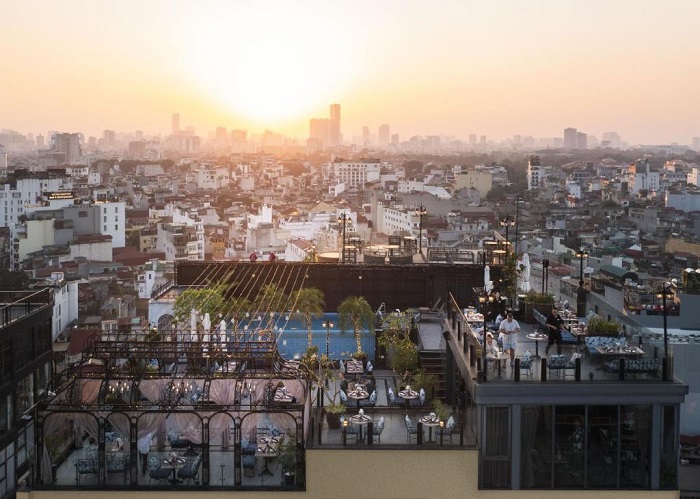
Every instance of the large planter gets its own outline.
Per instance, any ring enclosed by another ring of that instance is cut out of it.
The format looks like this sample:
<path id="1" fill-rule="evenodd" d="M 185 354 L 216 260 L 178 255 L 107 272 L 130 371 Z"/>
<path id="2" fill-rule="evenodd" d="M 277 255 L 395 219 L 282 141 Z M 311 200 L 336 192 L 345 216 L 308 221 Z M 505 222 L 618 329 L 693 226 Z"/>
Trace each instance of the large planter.
<path id="1" fill-rule="evenodd" d="M 326 418 L 329 429 L 339 429 L 340 427 L 340 413 L 332 413 L 326 412 Z"/>

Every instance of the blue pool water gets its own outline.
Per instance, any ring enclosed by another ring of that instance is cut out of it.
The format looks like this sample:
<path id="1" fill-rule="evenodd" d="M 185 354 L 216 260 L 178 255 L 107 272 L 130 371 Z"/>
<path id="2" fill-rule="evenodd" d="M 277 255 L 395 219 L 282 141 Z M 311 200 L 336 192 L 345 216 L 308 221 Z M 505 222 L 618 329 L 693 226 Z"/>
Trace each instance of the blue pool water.
<path id="1" fill-rule="evenodd" d="M 308 343 L 308 331 L 300 316 L 275 314 L 273 318 L 260 315 L 241 322 L 241 328 L 248 324 L 249 330 L 261 327 L 274 329 L 278 342 L 278 349 L 282 356 L 288 359 L 298 358 L 306 351 Z M 324 321 L 331 321 L 335 327 L 330 329 L 329 354 L 332 359 L 346 358 L 356 351 L 355 337 L 351 327 L 342 333 L 339 328 L 337 313 L 325 313 L 322 317 L 312 319 L 312 325 L 313 345 L 317 346 L 321 354 L 326 353 L 326 330 L 322 325 Z M 361 335 L 362 350 L 368 354 L 369 358 L 373 360 L 375 355 L 375 335 L 373 329 L 365 330 Z"/>

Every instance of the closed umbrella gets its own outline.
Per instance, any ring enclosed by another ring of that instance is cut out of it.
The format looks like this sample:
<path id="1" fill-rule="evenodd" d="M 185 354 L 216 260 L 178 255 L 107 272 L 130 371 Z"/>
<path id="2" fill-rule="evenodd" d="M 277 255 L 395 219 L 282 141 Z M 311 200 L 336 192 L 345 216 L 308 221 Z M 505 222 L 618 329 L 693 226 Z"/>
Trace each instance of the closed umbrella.
<path id="1" fill-rule="evenodd" d="M 531 289 L 530 281 L 531 267 L 530 261 L 528 253 L 524 253 L 522 257 L 522 272 L 521 277 L 522 281 L 520 287 L 523 292 L 529 292 Z"/>
<path id="2" fill-rule="evenodd" d="M 493 288 L 493 283 L 490 278 L 490 268 L 487 264 L 484 268 L 484 288 L 487 293 L 489 293 Z"/>

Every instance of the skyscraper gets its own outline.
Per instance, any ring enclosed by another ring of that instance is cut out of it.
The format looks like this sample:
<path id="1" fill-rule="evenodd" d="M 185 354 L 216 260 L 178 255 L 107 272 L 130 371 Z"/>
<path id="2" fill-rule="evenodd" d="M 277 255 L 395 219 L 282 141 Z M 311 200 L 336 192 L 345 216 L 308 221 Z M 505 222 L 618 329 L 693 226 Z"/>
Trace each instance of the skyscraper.
<path id="1" fill-rule="evenodd" d="M 172 134 L 174 135 L 178 135 L 180 131 L 180 115 L 178 114 L 173 114 L 172 117 Z"/>
<path id="2" fill-rule="evenodd" d="M 568 150 L 572 150 L 577 148 L 577 129 L 569 127 L 569 128 L 564 129 L 564 148 Z"/>
<path id="3" fill-rule="evenodd" d="M 580 150 L 584 150 L 588 148 L 587 141 L 588 141 L 587 136 L 587 134 L 582 132 L 577 132 L 576 137 L 576 146 L 575 148 Z"/>
<path id="4" fill-rule="evenodd" d="M 379 127 L 378 136 L 378 142 L 380 147 L 388 147 L 390 143 L 390 126 L 387 124 L 383 124 Z"/>
<path id="5" fill-rule="evenodd" d="M 341 136 L 340 127 L 341 113 L 340 104 L 330 104 L 330 127 L 329 147 L 338 147 L 341 143 Z"/>
<path id="6" fill-rule="evenodd" d="M 54 133 L 51 138 L 51 150 L 54 152 L 64 153 L 65 157 L 65 163 L 72 164 L 78 161 L 82 156 L 81 146 L 83 138 L 81 133 Z"/>
<path id="7" fill-rule="evenodd" d="M 367 147 L 368 146 L 370 145 L 370 136 L 369 127 L 367 126 L 363 126 L 362 131 L 362 138 L 363 146 Z"/>
<path id="8" fill-rule="evenodd" d="M 315 148 L 319 149 L 327 147 L 331 144 L 331 127 L 332 120 L 324 118 L 312 118 L 309 123 L 309 137 L 311 141 L 313 141 Z"/>

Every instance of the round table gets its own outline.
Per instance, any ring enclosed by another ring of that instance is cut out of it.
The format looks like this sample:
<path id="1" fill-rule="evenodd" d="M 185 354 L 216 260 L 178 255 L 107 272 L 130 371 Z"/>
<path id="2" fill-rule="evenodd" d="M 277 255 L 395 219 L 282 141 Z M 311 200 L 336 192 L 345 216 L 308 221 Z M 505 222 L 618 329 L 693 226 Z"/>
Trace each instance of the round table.
<path id="1" fill-rule="evenodd" d="M 428 442 L 432 442 L 432 428 L 440 425 L 440 420 L 436 415 L 430 414 L 420 418 L 419 421 L 422 425 L 428 427 L 429 431 L 429 435 Z"/>
<path id="2" fill-rule="evenodd" d="M 370 417 L 364 414 L 357 414 L 350 417 L 350 421 L 354 424 L 358 424 L 360 429 L 359 433 L 359 437 L 357 442 L 363 442 L 363 427 L 371 421 Z"/>
<path id="3" fill-rule="evenodd" d="M 486 358 L 493 361 L 497 362 L 498 379 L 502 379 L 501 366 L 501 361 L 505 360 L 510 359 L 509 353 L 505 352 L 499 352 L 496 354 L 487 354 Z"/>
<path id="4" fill-rule="evenodd" d="M 399 391 L 398 395 L 406 401 L 406 409 L 409 409 L 409 401 L 415 399 L 419 398 L 419 393 L 409 388 L 408 388 L 401 391 Z"/>
<path id="5" fill-rule="evenodd" d="M 535 341 L 536 350 L 534 358 L 540 358 L 539 353 L 538 346 L 538 342 L 541 340 L 547 339 L 549 337 L 548 336 L 542 333 L 531 333 L 526 336 L 527 338 Z"/>
<path id="6" fill-rule="evenodd" d="M 359 409 L 360 405 L 360 401 L 369 397 L 369 393 L 363 388 L 356 388 L 358 389 L 348 391 L 347 395 L 348 397 L 357 401 L 357 408 Z"/>

